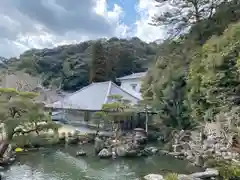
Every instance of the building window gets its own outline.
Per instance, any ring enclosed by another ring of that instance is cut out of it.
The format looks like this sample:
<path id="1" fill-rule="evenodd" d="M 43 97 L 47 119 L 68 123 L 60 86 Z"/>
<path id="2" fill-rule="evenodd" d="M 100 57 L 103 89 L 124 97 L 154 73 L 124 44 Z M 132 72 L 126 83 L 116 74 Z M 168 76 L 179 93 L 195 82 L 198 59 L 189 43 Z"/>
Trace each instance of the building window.
<path id="1" fill-rule="evenodd" d="M 132 89 L 135 90 L 136 90 L 137 84 L 131 84 Z"/>

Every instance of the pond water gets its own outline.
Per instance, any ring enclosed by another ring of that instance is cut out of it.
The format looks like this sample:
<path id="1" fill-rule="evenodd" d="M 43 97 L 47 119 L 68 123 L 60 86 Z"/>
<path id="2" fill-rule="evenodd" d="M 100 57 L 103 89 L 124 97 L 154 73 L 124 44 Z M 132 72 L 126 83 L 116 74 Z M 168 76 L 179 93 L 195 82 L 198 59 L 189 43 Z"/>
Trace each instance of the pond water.
<path id="1" fill-rule="evenodd" d="M 198 170 L 185 161 L 173 159 L 172 157 L 164 156 L 141 157 L 129 159 L 100 159 L 93 154 L 93 147 L 89 145 L 82 148 L 89 155 L 85 157 L 75 157 L 76 152 L 80 149 L 80 147 L 67 147 L 47 149 L 35 152 L 29 152 L 26 154 L 19 155 L 16 163 L 3 173 L 6 180 L 80 180 L 140 180 L 145 175 L 152 173 L 158 173 L 163 174 L 167 172 L 190 173 Z"/>

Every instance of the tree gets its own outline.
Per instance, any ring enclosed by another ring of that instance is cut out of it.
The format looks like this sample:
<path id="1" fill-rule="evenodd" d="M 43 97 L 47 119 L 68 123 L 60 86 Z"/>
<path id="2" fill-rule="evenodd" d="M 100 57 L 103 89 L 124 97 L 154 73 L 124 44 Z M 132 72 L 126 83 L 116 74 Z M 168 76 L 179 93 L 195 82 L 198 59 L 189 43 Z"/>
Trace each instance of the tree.
<path id="1" fill-rule="evenodd" d="M 240 34 L 240 24 L 239 23 L 232 25 L 225 31 L 223 35 L 219 36 L 212 37 L 209 41 L 206 42 L 202 48 L 201 55 L 200 59 L 195 59 L 191 64 L 187 82 L 189 86 L 189 91 L 188 98 L 190 102 L 191 106 L 192 117 L 197 118 L 200 120 L 215 120 L 216 115 L 220 112 L 229 112 L 233 107 L 239 106 L 240 102 L 240 96 L 239 63 L 239 52 L 240 48 L 239 44 Z"/>
<path id="2" fill-rule="evenodd" d="M 41 131 L 45 130 L 52 129 L 56 130 L 59 126 L 53 123 L 49 115 L 44 112 L 44 106 L 40 104 L 34 102 L 33 100 L 38 94 L 30 92 L 19 92 L 14 89 L 6 88 L 0 88 L 0 122 L 5 125 L 5 132 L 7 136 L 7 141 L 11 141 L 14 135 L 24 134 L 28 134 L 34 131 L 37 135 Z"/>
<path id="3" fill-rule="evenodd" d="M 108 73 L 109 75 L 109 66 L 107 59 L 105 55 L 105 51 L 103 46 L 101 42 L 102 41 L 98 41 L 93 45 L 92 54 L 92 59 L 90 69 L 90 78 L 89 82 L 98 82 L 107 81 L 109 78 Z"/>
<path id="4" fill-rule="evenodd" d="M 188 106 L 186 101 L 186 77 L 188 73 L 188 65 L 195 53 L 195 49 L 190 51 L 189 45 L 191 44 L 186 44 L 186 42 L 182 40 L 177 40 L 175 41 L 167 41 L 163 43 L 160 52 L 161 56 L 157 57 L 157 60 L 155 64 L 149 71 L 142 86 L 141 91 L 145 100 L 152 100 L 151 104 L 157 113 L 158 111 L 159 118 L 163 124 L 169 127 L 180 129 L 187 129 L 192 127 L 192 125 L 188 115 Z"/>
<path id="5" fill-rule="evenodd" d="M 158 3 L 158 7 L 168 6 L 169 7 L 168 11 L 166 11 L 159 15 L 157 14 L 153 19 L 153 25 L 167 26 L 167 28 L 172 30 L 175 31 L 170 34 L 177 35 L 185 30 L 191 26 L 200 22 L 201 20 L 206 19 L 210 19 L 213 15 L 214 14 L 217 7 L 223 2 L 225 2 L 225 0 L 154 0 Z"/>
<path id="6" fill-rule="evenodd" d="M 96 113 L 97 116 L 103 119 L 104 119 L 105 122 L 108 122 L 112 124 L 112 130 L 116 133 L 116 137 L 119 130 L 119 122 L 125 118 L 129 117 L 129 115 L 132 115 L 133 111 L 132 109 L 131 102 L 128 100 L 122 98 L 122 96 L 118 95 L 112 95 L 108 97 L 110 100 L 110 102 L 105 104 L 103 104 L 102 109 L 101 111 Z M 114 127 L 114 125 L 117 125 L 117 127 Z"/>

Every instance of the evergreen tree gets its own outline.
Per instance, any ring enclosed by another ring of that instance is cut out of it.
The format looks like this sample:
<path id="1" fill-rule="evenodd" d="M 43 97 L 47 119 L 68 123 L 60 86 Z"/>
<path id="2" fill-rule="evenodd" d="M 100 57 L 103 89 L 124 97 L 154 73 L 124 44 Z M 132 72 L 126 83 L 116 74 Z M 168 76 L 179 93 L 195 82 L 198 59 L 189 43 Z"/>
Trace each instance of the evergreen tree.
<path id="1" fill-rule="evenodd" d="M 167 28 L 171 31 L 170 35 L 176 35 L 182 32 L 187 28 L 192 25 L 199 23 L 203 20 L 206 19 L 211 19 L 216 10 L 216 8 L 222 3 L 227 1 L 225 0 L 154 0 L 158 3 L 158 7 L 168 6 L 170 10 L 164 12 L 160 14 L 157 14 L 153 19 L 153 24 L 163 26 L 161 25 L 167 26 Z"/>
<path id="2" fill-rule="evenodd" d="M 108 74 L 109 65 L 107 61 L 107 59 L 105 55 L 105 51 L 103 46 L 101 42 L 99 41 L 98 41 L 93 45 L 92 54 L 92 59 L 90 67 L 90 83 L 93 82 L 100 82 L 109 80 Z"/>

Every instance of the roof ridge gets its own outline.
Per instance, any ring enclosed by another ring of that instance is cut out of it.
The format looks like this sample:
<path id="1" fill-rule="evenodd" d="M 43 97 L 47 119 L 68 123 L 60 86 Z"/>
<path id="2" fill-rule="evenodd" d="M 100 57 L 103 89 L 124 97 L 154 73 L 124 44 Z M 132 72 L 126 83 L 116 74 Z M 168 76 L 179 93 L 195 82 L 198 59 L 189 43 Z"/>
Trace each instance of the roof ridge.
<path id="1" fill-rule="evenodd" d="M 108 87 L 105 98 L 104 99 L 104 104 L 106 104 L 108 99 L 111 88 L 112 84 L 112 81 L 108 81 L 109 85 L 108 83 Z"/>
<path id="2" fill-rule="evenodd" d="M 113 85 L 121 90 L 127 94 L 135 98 L 136 99 L 141 100 L 141 99 L 135 96 L 122 88 L 114 83 L 113 81 L 112 84 Z"/>
<path id="3" fill-rule="evenodd" d="M 143 71 L 143 72 L 137 72 L 137 73 L 128 74 L 129 75 L 122 76 L 117 78 L 117 80 L 125 79 L 125 78 L 131 78 L 131 79 L 139 78 L 139 77 L 134 77 L 134 75 L 143 74 L 143 75 L 147 73 L 147 71 Z M 132 78 L 133 77 L 133 78 Z"/>

